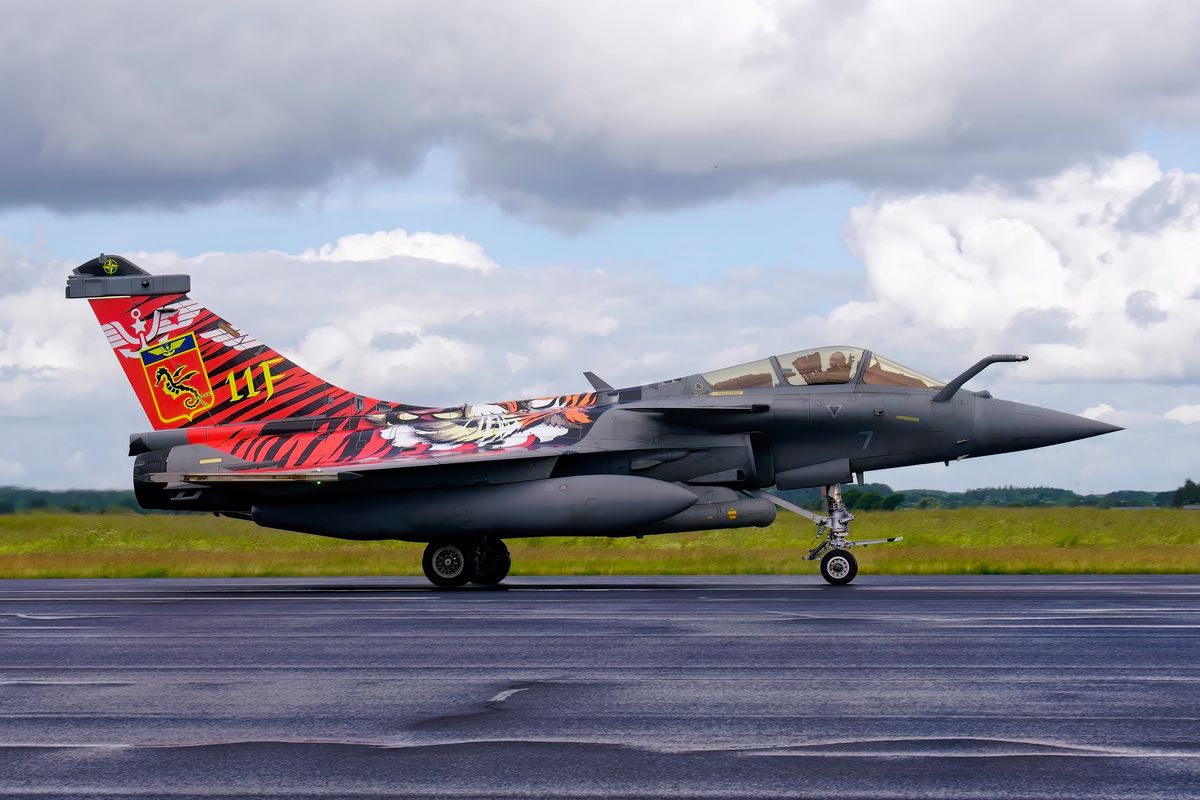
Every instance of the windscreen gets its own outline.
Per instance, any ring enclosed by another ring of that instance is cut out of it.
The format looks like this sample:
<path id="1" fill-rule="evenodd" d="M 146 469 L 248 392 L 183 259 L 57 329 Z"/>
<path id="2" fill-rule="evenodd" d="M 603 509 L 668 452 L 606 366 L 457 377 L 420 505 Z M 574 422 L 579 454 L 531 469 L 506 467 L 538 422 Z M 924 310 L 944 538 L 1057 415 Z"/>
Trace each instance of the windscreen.
<path id="1" fill-rule="evenodd" d="M 944 387 L 944 382 L 924 375 L 887 359 L 872 354 L 871 358 L 863 377 L 863 383 L 872 385 L 914 388 L 925 388 L 932 389 Z"/>

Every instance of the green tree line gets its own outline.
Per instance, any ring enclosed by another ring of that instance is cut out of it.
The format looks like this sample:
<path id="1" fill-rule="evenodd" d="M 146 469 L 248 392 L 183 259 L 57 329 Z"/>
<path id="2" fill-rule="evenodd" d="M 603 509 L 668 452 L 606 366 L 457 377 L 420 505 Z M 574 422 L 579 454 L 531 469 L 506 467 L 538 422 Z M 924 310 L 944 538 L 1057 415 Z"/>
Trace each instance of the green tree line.
<path id="1" fill-rule="evenodd" d="M 849 508 L 863 510 L 894 510 L 908 508 L 1035 507 L 1066 506 L 1115 507 L 1146 506 L 1176 507 L 1200 503 L 1200 486 L 1189 478 L 1176 490 L 1159 492 L 1123 490 L 1103 494 L 1081 495 L 1069 490 L 1050 487 L 989 487 L 960 492 L 914 489 L 897 492 L 886 484 L 873 483 L 845 487 L 844 498 Z M 57 510 L 75 513 L 91 513 L 115 511 L 144 513 L 137 504 L 132 490 L 42 490 L 0 485 L 0 514 L 42 510 Z M 808 508 L 817 508 L 820 502 L 820 489 L 779 490 L 781 497 Z"/>
<path id="2" fill-rule="evenodd" d="M 986 507 L 1166 507 L 1200 503 L 1200 487 L 1189 479 L 1178 490 L 1157 492 L 1134 490 L 1120 490 L 1107 493 L 1082 495 L 1070 490 L 1052 487 L 988 487 L 958 492 L 907 488 L 899 493 L 886 484 L 869 483 L 843 489 L 847 507 L 865 510 L 889 510 L 913 508 L 928 509 L 948 509 Z M 815 509 L 820 505 L 820 489 L 780 490 L 779 496 L 805 507 Z"/>
<path id="3" fill-rule="evenodd" d="M 23 511 L 56 510 L 78 513 L 100 513 L 117 510 L 142 512 L 131 490 L 40 490 L 9 486 L 0 486 L 0 514 L 10 514 Z"/>

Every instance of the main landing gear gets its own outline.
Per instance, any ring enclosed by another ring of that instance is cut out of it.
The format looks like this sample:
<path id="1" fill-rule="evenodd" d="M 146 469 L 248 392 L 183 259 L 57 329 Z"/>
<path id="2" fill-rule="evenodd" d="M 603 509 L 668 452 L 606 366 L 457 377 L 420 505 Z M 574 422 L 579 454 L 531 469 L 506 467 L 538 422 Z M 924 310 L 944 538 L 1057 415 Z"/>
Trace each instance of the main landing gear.
<path id="1" fill-rule="evenodd" d="M 858 573 L 857 559 L 851 554 L 850 548 L 901 541 L 904 537 L 895 537 L 865 540 L 848 540 L 849 524 L 855 516 L 846 508 L 840 483 L 823 487 L 822 498 L 826 513 L 822 515 L 807 510 L 771 493 L 756 490 L 749 493 L 767 500 L 779 507 L 804 517 L 817 524 L 817 537 L 822 540 L 805 556 L 808 561 L 819 559 L 821 575 L 828 583 L 836 585 L 849 584 Z"/>
<path id="2" fill-rule="evenodd" d="M 511 565 L 511 559 L 508 549 L 501 540 L 489 537 L 482 537 L 477 539 L 449 540 L 436 540 L 428 544 L 423 554 L 422 565 L 425 575 L 430 582 L 439 587 L 458 587 L 470 583 L 489 586 L 499 584 L 507 575 Z"/>

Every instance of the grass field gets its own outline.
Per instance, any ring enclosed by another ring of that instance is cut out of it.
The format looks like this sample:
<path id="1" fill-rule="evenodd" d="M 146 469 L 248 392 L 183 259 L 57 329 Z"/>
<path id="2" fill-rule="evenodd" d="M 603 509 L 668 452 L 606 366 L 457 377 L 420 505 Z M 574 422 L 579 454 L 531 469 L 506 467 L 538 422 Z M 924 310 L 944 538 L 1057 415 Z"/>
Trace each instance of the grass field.
<path id="1" fill-rule="evenodd" d="M 422 545 L 397 542 L 352 542 L 261 529 L 250 523 L 207 516 L 141 516 L 130 513 L 85 515 L 46 513 L 0 516 L 0 578 L 117 577 L 419 575 Z M 950 511 L 861 512 L 853 527 L 858 539 L 905 535 L 905 542 L 856 550 L 864 571 L 891 574 L 1200 572 L 1200 512 L 1173 510 L 1128 511 L 1087 508 L 1008 509 L 982 508 Z M 816 565 L 802 559 L 814 541 L 812 526 L 786 514 L 771 528 L 657 536 L 644 539 L 568 538 L 509 540 L 515 575 L 648 574 L 756 574 L 816 572 Z"/>

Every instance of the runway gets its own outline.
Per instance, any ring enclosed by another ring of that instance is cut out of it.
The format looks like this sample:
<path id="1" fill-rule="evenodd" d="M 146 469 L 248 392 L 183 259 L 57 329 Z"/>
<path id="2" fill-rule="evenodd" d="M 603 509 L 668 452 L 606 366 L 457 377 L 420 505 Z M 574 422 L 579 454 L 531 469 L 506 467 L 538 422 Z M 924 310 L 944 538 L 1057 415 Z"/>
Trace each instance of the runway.
<path id="1" fill-rule="evenodd" d="M 512 578 L 502 590 L 434 591 L 422 579 L 126 580 L 0 581 L 0 792 L 31 797 L 97 796 L 352 797 L 433 796 L 474 797 L 965 798 L 1200 797 L 1200 576 L 883 577 L 863 574 L 849 587 L 827 587 L 818 577 Z"/>

